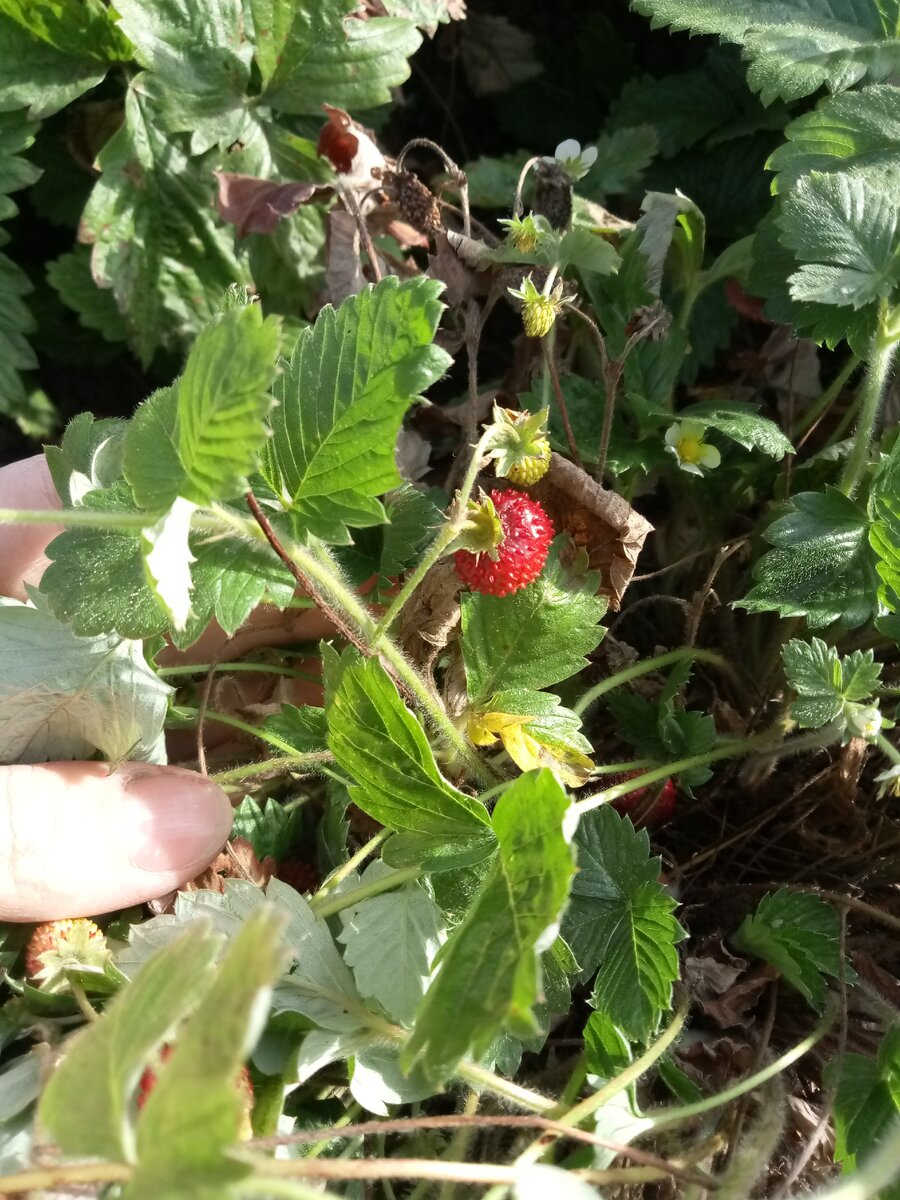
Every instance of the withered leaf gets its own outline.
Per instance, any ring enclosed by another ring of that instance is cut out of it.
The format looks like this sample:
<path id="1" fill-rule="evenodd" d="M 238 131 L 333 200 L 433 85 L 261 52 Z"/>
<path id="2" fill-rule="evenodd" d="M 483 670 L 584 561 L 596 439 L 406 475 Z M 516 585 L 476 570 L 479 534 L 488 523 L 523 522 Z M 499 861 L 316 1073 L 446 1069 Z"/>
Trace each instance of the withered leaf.
<path id="1" fill-rule="evenodd" d="M 307 182 L 294 182 L 284 183 L 243 174 L 219 171 L 215 173 L 218 185 L 217 208 L 222 219 L 234 225 L 239 239 L 253 233 L 270 234 L 274 232 L 281 218 L 292 215 L 304 201 L 308 200 L 318 188 L 318 184 Z"/>

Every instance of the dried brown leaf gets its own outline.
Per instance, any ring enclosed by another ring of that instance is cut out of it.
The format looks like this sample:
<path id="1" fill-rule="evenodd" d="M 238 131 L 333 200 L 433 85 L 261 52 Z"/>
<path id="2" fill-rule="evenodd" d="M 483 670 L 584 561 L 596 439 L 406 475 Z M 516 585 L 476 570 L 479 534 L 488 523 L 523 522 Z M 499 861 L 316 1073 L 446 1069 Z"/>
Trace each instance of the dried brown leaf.
<path id="1" fill-rule="evenodd" d="M 547 511 L 558 533 L 568 532 L 578 550 L 586 552 L 590 569 L 600 572 L 602 580 L 601 593 L 607 597 L 612 609 L 617 610 L 635 569 L 637 560 L 646 538 L 654 527 L 620 496 L 603 488 L 579 468 L 554 452 L 547 475 L 531 490 Z"/>
<path id="2" fill-rule="evenodd" d="M 284 183 L 243 174 L 217 171 L 215 175 L 218 183 L 217 207 L 221 218 L 235 226 L 237 237 L 242 239 L 252 233 L 272 234 L 282 218 L 291 215 L 317 191 L 318 184 L 307 182 Z"/>

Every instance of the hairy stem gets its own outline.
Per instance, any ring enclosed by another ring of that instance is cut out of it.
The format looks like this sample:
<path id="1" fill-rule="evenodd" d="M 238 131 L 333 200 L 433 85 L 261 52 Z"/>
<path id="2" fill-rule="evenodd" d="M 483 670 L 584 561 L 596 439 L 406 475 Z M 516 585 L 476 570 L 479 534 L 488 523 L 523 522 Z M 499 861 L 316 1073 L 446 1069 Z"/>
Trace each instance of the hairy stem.
<path id="1" fill-rule="evenodd" d="M 862 386 L 860 414 L 852 448 L 839 483 L 840 490 L 848 497 L 852 497 L 858 486 L 870 456 L 871 444 L 875 431 L 882 397 L 886 389 L 896 348 L 896 341 L 888 340 L 884 330 L 883 317 L 873 338 L 868 369 Z"/>
<path id="2" fill-rule="evenodd" d="M 375 896 L 397 889 L 406 883 L 421 877 L 423 873 L 422 868 L 417 865 L 399 870 L 356 888 L 333 897 L 320 900 L 318 894 L 311 899 L 310 906 L 316 916 L 324 919 Z"/>
<path id="3" fill-rule="evenodd" d="M 682 647 L 642 661 L 620 671 L 600 682 L 584 694 L 572 708 L 580 716 L 598 699 L 608 692 L 643 675 L 687 659 L 709 662 L 728 672 L 732 671 L 730 664 L 720 655 L 714 652 L 688 647 Z"/>

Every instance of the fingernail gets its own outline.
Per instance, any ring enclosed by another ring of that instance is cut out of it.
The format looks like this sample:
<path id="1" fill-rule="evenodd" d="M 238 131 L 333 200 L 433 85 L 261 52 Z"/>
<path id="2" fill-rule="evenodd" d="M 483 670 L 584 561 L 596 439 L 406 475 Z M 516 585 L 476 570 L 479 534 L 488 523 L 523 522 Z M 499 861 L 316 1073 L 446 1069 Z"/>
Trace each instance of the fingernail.
<path id="1" fill-rule="evenodd" d="M 222 847 L 231 829 L 232 809 L 227 797 L 221 789 L 200 775 L 177 768 L 144 767 L 136 770 L 125 786 L 126 801 L 124 819 L 127 854 L 132 864 L 140 869 L 153 872 L 183 872 L 186 879 L 191 868 L 202 869 Z"/>

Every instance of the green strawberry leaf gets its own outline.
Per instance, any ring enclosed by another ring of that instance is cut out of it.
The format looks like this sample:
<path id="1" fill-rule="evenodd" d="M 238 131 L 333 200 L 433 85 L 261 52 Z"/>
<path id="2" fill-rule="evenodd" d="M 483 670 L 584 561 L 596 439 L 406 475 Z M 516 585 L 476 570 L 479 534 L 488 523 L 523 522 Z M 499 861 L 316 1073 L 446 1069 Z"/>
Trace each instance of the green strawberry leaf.
<path id="1" fill-rule="evenodd" d="M 742 44 L 748 64 L 748 83 L 767 105 L 775 99 L 796 100 L 827 86 L 832 93 L 845 90 L 867 77 L 876 81 L 885 78 L 900 65 L 900 7 L 897 0 L 745 0 L 738 5 L 726 0 L 634 0 L 633 8 L 652 19 L 654 27 L 668 25 L 674 30 L 689 30 L 694 34 L 715 34 L 726 41 Z"/>
<path id="2" fill-rule="evenodd" d="M 810 629 L 819 629 L 839 619 L 845 628 L 854 628 L 868 621 L 876 604 L 877 578 L 868 538 L 869 524 L 865 512 L 835 488 L 827 486 L 824 492 L 800 493 L 793 497 L 787 512 L 769 525 L 764 536 L 775 547 L 760 558 L 754 569 L 755 586 L 736 605 L 752 612 L 775 611 L 784 616 L 804 616 Z"/>
<path id="3" fill-rule="evenodd" d="M 876 477 L 869 501 L 869 513 L 874 519 L 869 531 L 869 539 L 871 547 L 877 557 L 876 570 L 883 583 L 879 590 L 879 599 L 895 614 L 900 608 L 900 444 L 895 444 L 893 451 L 882 469 Z"/>
<path id="4" fill-rule="evenodd" d="M 836 719 L 844 710 L 845 702 L 856 703 L 868 699 L 878 687 L 882 664 L 874 662 L 874 652 L 858 650 L 839 658 L 836 648 L 815 637 L 808 643 L 796 638 L 789 641 L 782 650 L 787 683 L 798 693 L 798 698 L 791 706 L 791 716 L 802 728 L 818 728 Z"/>
<path id="5" fill-rule="evenodd" d="M 199 505 L 240 492 L 257 464 L 257 456 L 266 438 L 265 416 L 272 404 L 267 390 L 274 374 L 279 335 L 277 318 L 264 319 L 258 304 L 226 310 L 207 325 L 192 347 L 183 374 L 173 387 L 156 393 L 137 411 L 126 437 L 124 471 L 139 506 L 153 511 L 168 507 L 179 496 Z"/>
<path id="6" fill-rule="evenodd" d="M 845 1174 L 857 1170 L 876 1147 L 890 1132 L 900 1114 L 900 1025 L 894 1024 L 884 1035 L 875 1061 L 855 1053 L 847 1053 L 825 1067 L 825 1077 L 829 1085 L 836 1088 L 834 1103 L 835 1137 L 834 1160 L 841 1163 Z M 882 1200 L 899 1200 L 900 1185 L 896 1182 L 878 1193 Z"/>
<path id="7" fill-rule="evenodd" d="M 484 806 L 451 786 L 441 776 L 422 726 L 400 699 L 395 686 L 377 658 L 356 662 L 348 651 L 338 685 L 325 691 L 329 746 L 339 766 L 356 782 L 349 792 L 354 803 L 374 819 L 393 829 L 455 838 L 482 834 L 489 841 L 490 820 Z"/>
<path id="8" fill-rule="evenodd" d="M 90 263 L 90 250 L 85 246 L 77 246 L 73 251 L 62 254 L 47 265 L 47 279 L 65 304 L 78 314 L 79 320 L 84 327 L 100 333 L 108 342 L 120 342 L 126 340 L 127 330 L 111 292 L 98 287 L 91 274 Z"/>
<path id="9" fill-rule="evenodd" d="M 549 946 L 567 898 L 575 863 L 566 830 L 571 807 L 564 791 L 548 770 L 521 775 L 502 796 L 492 816 L 498 844 L 498 858 L 462 923 L 453 930 L 441 956 L 441 968 L 419 1008 L 412 1035 L 400 1059 L 405 1071 L 417 1065 L 433 1084 L 448 1079 L 465 1053 L 481 1058 L 504 1025 L 518 1036 L 530 1036 L 536 1029 L 532 1008 L 539 993 L 539 953 Z"/>
<path id="10" fill-rule="evenodd" d="M 150 1200 L 164 1195 L 213 1200 L 231 1182 L 251 1172 L 251 1164 L 240 1162 L 228 1152 L 239 1140 L 242 1102 L 234 1080 L 263 1029 L 273 985 L 285 961 L 281 937 L 285 927 L 284 916 L 268 906 L 249 917 L 232 941 L 208 991 L 174 1040 L 171 1056 L 159 1070 L 156 1084 L 148 1095 L 136 1126 L 137 1163 L 127 1193 L 136 1200 Z M 142 981 L 149 966 L 137 978 Z"/>
<path id="11" fill-rule="evenodd" d="M 81 239 L 92 245 L 92 274 L 100 286 L 110 288 L 128 331 L 129 341 L 145 366 L 160 346 L 192 337 L 218 312 L 222 294 L 234 282 L 244 282 L 244 270 L 236 259 L 230 234 L 216 222 L 211 209 L 214 178 L 160 129 L 156 110 L 146 95 L 130 87 L 125 101 L 125 122 L 105 145 L 96 160 L 101 172 L 85 208 L 81 225 Z"/>
<path id="12" fill-rule="evenodd" d="M 451 358 L 432 343 L 442 307 L 437 297 L 443 285 L 422 275 L 402 283 L 392 276 L 345 301 L 338 310 L 324 307 L 313 326 L 300 332 L 291 360 L 274 390 L 278 405 L 271 419 L 273 435 L 264 452 L 262 474 L 291 511 L 298 532 L 309 532 L 327 541 L 346 543 L 351 539 L 347 529 L 382 524 L 386 516 L 378 497 L 401 482 L 394 459 L 394 446 L 404 413 L 447 368 Z"/>
<path id="13" fill-rule="evenodd" d="M 733 938 L 734 944 L 743 952 L 763 959 L 775 967 L 793 987 L 797 989 L 814 1008 L 821 1011 L 825 998 L 824 974 L 837 978 L 841 973 L 840 946 L 840 922 L 836 911 L 818 896 L 783 889 L 763 898 L 752 915 L 747 916 Z M 854 977 L 848 967 L 847 978 Z"/>
<path id="14" fill-rule="evenodd" d="M 30 119 L 41 119 L 53 114 L 102 81 L 107 69 L 88 53 L 72 57 L 35 36 L 0 7 L 0 111 L 26 108 Z M 65 9 L 75 11 L 74 6 L 65 5 Z"/>
<path id="15" fill-rule="evenodd" d="M 343 928 L 337 937 L 344 947 L 343 958 L 353 972 L 358 990 L 364 998 L 375 1001 L 391 1020 L 410 1025 L 430 981 L 434 959 L 446 936 L 444 918 L 431 897 L 416 880 L 405 886 L 344 909 L 340 914 Z M 365 871 L 359 881 L 363 885 L 392 874 L 391 868 L 376 860 Z"/>
<path id="16" fill-rule="evenodd" d="M 653 702 L 640 695 L 619 690 L 607 697 L 607 704 L 617 722 L 619 735 L 632 746 L 640 757 L 648 757 L 661 764 L 703 753 L 712 748 L 716 740 L 715 722 L 712 717 L 699 711 L 676 707 L 673 696 L 663 697 Z M 677 775 L 680 786 L 690 794 L 692 789 L 705 783 L 713 775 L 709 767 L 692 767 Z"/>
<path id="17" fill-rule="evenodd" d="M 271 798 L 261 807 L 252 796 L 247 795 L 235 811 L 231 835 L 232 839 L 243 838 L 249 841 L 257 858 L 261 860 L 270 856 L 279 861 L 288 857 L 297 847 L 300 839 L 301 809 L 299 805 L 288 807 Z"/>
<path id="18" fill-rule="evenodd" d="M 421 44 L 421 37 L 412 21 L 391 17 L 371 17 L 365 21 L 344 19 L 354 8 L 353 0 L 312 0 L 299 6 L 290 0 L 250 0 L 256 27 L 269 31 L 265 39 L 258 37 L 257 59 L 265 81 L 263 102 L 282 112 L 320 115 L 323 96 L 331 104 L 351 111 L 370 108 L 390 102 L 390 89 L 403 83 L 409 75 L 407 60 Z"/>
<path id="19" fill-rule="evenodd" d="M 324 708 L 305 705 L 300 708 L 284 702 L 279 713 L 268 716 L 262 724 L 262 729 L 280 738 L 294 747 L 298 755 L 320 751 L 326 749 L 327 727 Z"/>
<path id="20" fill-rule="evenodd" d="M 800 301 L 792 295 L 790 281 L 801 265 L 795 253 L 784 243 L 780 223 L 784 200 L 779 198 L 759 225 L 753 239 L 752 260 L 748 282 L 751 293 L 765 298 L 765 312 L 774 322 L 792 325 L 799 335 L 811 337 L 832 349 L 845 339 L 854 353 L 864 358 L 868 356 L 877 321 L 877 305 L 873 302 L 859 309 L 807 300 Z"/>
<path id="21" fill-rule="evenodd" d="M 568 579 L 557 561 L 548 563 L 538 580 L 507 597 L 496 597 L 472 592 L 461 596 L 462 626 L 461 644 L 466 670 L 469 703 L 483 707 L 495 692 L 522 688 L 538 690 L 552 686 L 579 672 L 586 664 L 586 657 L 600 644 L 604 631 L 599 624 L 607 608 L 604 600 L 596 598 L 594 578 L 577 581 Z"/>
<path id="22" fill-rule="evenodd" d="M 694 403 L 678 410 L 678 420 L 697 420 L 737 442 L 749 450 L 755 449 L 777 460 L 794 451 L 792 444 L 773 421 L 758 415 L 755 410 L 756 406 L 745 402 L 730 400 L 711 400 Z"/>
<path id="23" fill-rule="evenodd" d="M 777 173 L 774 188 L 779 194 L 789 191 L 801 177 L 814 172 L 842 171 L 848 168 L 892 166 L 896 163 L 897 146 L 900 142 L 900 89 L 892 85 L 880 84 L 823 98 L 814 110 L 795 119 L 785 129 L 786 142 L 773 152 L 767 166 Z"/>
<path id="24" fill-rule="evenodd" d="M 165 763 L 164 724 L 172 689 L 156 676 L 144 658 L 141 643 L 108 634 L 87 638 L 79 637 L 43 609 L 43 597 L 36 593 L 39 608 L 0 598 L 0 726 L 3 732 L 0 760 L 5 763 L 90 758 L 98 751 L 113 763 L 128 758 Z"/>
<path id="25" fill-rule="evenodd" d="M 100 1020 L 85 1027 L 70 1043 L 66 1057 L 47 1082 L 38 1108 L 41 1124 L 65 1154 L 123 1160 L 131 1154 L 133 1137 L 128 1112 L 132 1093 L 151 1054 L 208 991 L 213 977 L 214 963 L 221 949 L 221 938 L 211 935 L 207 923 L 196 923 L 148 960 L 134 981 L 111 1002 Z"/>
<path id="26" fill-rule="evenodd" d="M 673 983 L 678 977 L 678 957 L 675 947 L 685 935 L 673 913 L 677 904 L 659 882 L 660 859 L 651 857 L 647 831 L 635 831 L 629 819 L 621 817 L 609 806 L 604 806 L 583 816 L 575 836 L 578 870 L 573 883 L 571 904 L 562 922 L 562 932 L 581 967 L 582 980 L 598 974 L 591 1004 L 632 1040 L 646 1043 L 657 1027 L 662 1015 L 671 1008 Z"/>
<path id="27" fill-rule="evenodd" d="M 86 0 L 75 6 L 60 0 L 0 0 L 0 12 L 36 38 L 64 54 L 76 57 L 91 57 L 103 62 L 129 61 L 133 56 L 133 48 L 116 23 L 116 10 L 111 10 L 100 0 Z"/>
<path id="28" fill-rule="evenodd" d="M 37 367 L 37 360 L 27 340 L 27 335 L 35 330 L 35 322 L 23 299 L 33 289 L 25 272 L 0 251 L 0 414 L 14 417 L 25 410 L 29 394 L 20 372 Z M 20 190 L 37 180 L 41 171 L 21 156 L 33 143 L 37 125 L 20 112 L 0 113 L 0 222 L 14 217 L 18 211 L 16 204 L 8 198 L 10 193 Z M 9 236 L 0 226 L 0 248 L 9 241 Z M 4 30 L 0 16 L 0 38 Z"/>
<path id="29" fill-rule="evenodd" d="M 896 196 L 900 187 L 900 170 L 896 166 L 827 173 L 814 172 L 800 179 L 785 197 L 779 222 L 784 244 L 796 254 L 802 265 L 789 278 L 790 296 L 797 301 L 860 308 L 894 293 L 900 280 L 900 221 L 897 214 Z"/>

